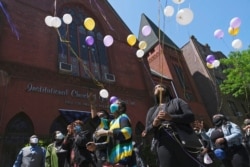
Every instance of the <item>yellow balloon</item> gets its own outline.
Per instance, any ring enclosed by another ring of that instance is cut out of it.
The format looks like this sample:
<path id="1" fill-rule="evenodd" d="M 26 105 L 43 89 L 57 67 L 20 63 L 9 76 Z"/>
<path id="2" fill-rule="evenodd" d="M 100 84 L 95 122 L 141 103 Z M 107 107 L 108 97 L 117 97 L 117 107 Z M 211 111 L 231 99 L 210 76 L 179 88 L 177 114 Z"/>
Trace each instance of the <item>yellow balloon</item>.
<path id="1" fill-rule="evenodd" d="M 127 43 L 131 46 L 135 45 L 136 41 L 136 39 L 135 35 L 131 34 L 129 35 L 128 35 L 127 39 Z"/>
<path id="2" fill-rule="evenodd" d="M 236 36 L 239 32 L 239 28 L 240 27 L 236 28 L 229 27 L 228 29 L 228 33 L 233 36 Z"/>
<path id="3" fill-rule="evenodd" d="M 85 28 L 91 31 L 93 30 L 95 26 L 95 21 L 91 18 L 89 17 L 84 20 L 84 24 Z"/>
<path id="4" fill-rule="evenodd" d="M 214 65 L 212 64 L 207 62 L 206 64 L 209 69 L 215 68 L 214 67 Z"/>
<path id="5" fill-rule="evenodd" d="M 147 43 L 144 41 L 140 41 L 138 47 L 139 45 L 139 48 L 143 50 L 144 49 L 147 47 Z"/>

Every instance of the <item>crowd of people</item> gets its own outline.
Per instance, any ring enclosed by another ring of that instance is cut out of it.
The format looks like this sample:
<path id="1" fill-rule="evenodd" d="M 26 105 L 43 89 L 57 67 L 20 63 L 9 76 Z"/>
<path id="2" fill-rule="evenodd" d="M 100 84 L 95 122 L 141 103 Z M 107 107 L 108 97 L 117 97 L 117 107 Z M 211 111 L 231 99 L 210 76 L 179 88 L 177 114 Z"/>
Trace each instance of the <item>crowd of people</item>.
<path id="1" fill-rule="evenodd" d="M 194 115 L 187 102 L 180 98 L 173 98 L 168 88 L 162 84 L 157 84 L 154 88 L 155 105 L 148 110 L 145 122 L 145 129 L 142 133 L 143 138 L 150 136 L 152 137 L 151 149 L 150 151 L 156 155 L 155 166 L 166 167 L 249 167 L 250 143 L 250 119 L 245 119 L 243 128 L 230 121 L 223 114 L 217 114 L 212 117 L 213 127 L 205 129 L 202 121 L 196 120 Z M 91 118 L 86 121 L 76 120 L 67 126 L 67 134 L 64 134 L 60 131 L 55 131 L 52 138 L 53 142 L 45 148 L 38 146 L 38 138 L 35 134 L 30 137 L 30 145 L 21 149 L 13 166 L 14 167 L 111 167 L 146 167 L 143 161 L 137 162 L 141 158 L 135 150 L 133 139 L 133 132 L 131 122 L 126 110 L 127 110 L 126 103 L 120 99 L 115 97 L 110 103 L 109 113 L 105 110 L 96 111 L 95 102 L 91 94 L 89 98 L 91 109 Z M 114 116 L 111 119 L 110 115 Z"/>

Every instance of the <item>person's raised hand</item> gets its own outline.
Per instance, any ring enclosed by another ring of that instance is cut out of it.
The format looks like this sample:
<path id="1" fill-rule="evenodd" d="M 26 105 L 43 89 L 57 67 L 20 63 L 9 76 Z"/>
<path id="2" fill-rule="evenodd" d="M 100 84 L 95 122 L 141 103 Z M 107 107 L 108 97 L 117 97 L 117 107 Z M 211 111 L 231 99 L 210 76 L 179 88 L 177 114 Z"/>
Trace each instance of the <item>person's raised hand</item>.
<path id="1" fill-rule="evenodd" d="M 159 118 L 157 119 L 169 121 L 173 118 L 167 113 L 167 112 L 161 111 L 159 112 L 157 117 Z"/>

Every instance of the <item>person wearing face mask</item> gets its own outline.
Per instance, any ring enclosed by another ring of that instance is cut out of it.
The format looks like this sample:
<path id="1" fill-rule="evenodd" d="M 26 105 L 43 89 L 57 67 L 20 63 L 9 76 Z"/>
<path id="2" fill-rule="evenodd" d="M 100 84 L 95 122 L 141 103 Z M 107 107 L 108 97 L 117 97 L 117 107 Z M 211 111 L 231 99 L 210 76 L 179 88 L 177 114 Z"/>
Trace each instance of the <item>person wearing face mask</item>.
<path id="1" fill-rule="evenodd" d="M 204 166 L 197 158 L 198 154 L 201 150 L 202 147 L 198 137 L 194 132 L 194 131 L 190 124 L 194 122 L 195 118 L 193 113 L 189 106 L 183 99 L 179 98 L 172 98 L 170 91 L 166 86 L 160 83 L 156 85 L 153 90 L 155 101 L 155 105 L 150 108 L 147 113 L 145 131 L 143 135 L 153 134 L 153 138 L 151 146 L 151 151 L 155 152 L 157 156 L 157 162 L 159 163 L 159 167 L 184 167 L 188 166 L 197 167 Z M 192 137 L 188 136 L 183 137 L 185 133 L 188 134 L 193 134 L 192 140 L 188 140 Z M 192 144 L 192 148 L 189 142 L 184 141 L 194 141 L 197 147 Z"/>
<path id="2" fill-rule="evenodd" d="M 135 167 L 136 165 L 136 161 L 134 156 L 133 155 L 132 133 L 132 128 L 130 119 L 126 113 L 126 103 L 124 102 L 119 99 L 110 105 L 110 112 L 114 115 L 114 119 L 111 120 L 108 130 L 104 129 L 99 129 L 99 130 L 95 132 L 95 136 L 107 136 L 107 140 L 106 141 L 101 143 L 89 142 L 87 145 L 87 149 L 91 151 L 105 147 L 107 147 L 108 153 L 108 163 L 103 165 L 111 166 L 124 167 Z"/>
<path id="3" fill-rule="evenodd" d="M 46 149 L 38 145 L 38 138 L 36 135 L 32 135 L 30 138 L 29 143 L 30 145 L 23 148 L 20 151 L 15 162 L 14 163 L 13 167 L 44 167 L 45 165 L 45 157 Z"/>
<path id="4" fill-rule="evenodd" d="M 73 138 L 71 138 L 71 142 L 73 143 L 69 144 L 73 147 L 71 149 L 70 160 L 71 166 L 75 167 L 90 167 L 94 166 L 93 158 L 92 157 L 92 153 L 86 149 L 86 144 L 90 141 L 92 140 L 92 132 L 91 134 L 88 130 L 84 130 L 84 125 L 83 121 L 79 120 L 75 120 L 73 124 L 73 129 L 74 133 L 70 135 L 73 135 Z M 68 143 L 67 142 L 67 138 L 65 141 L 64 139 L 64 144 Z"/>
<path id="5" fill-rule="evenodd" d="M 67 151 L 62 148 L 62 144 L 64 137 L 64 136 L 61 131 L 55 131 L 53 134 L 53 143 L 49 144 L 46 150 L 46 156 L 45 167 L 69 167 L 69 163 L 67 157 L 68 154 Z"/>
<path id="6" fill-rule="evenodd" d="M 236 124 L 232 122 L 227 120 L 225 116 L 221 114 L 217 114 L 213 116 L 212 120 L 214 127 L 209 129 L 207 132 L 203 131 L 202 134 L 205 139 L 211 143 L 211 148 L 214 152 L 216 158 L 218 158 L 222 162 L 225 167 L 249 167 L 249 161 L 248 154 L 245 148 L 242 144 L 242 136 L 243 138 L 242 132 L 239 126 Z"/>

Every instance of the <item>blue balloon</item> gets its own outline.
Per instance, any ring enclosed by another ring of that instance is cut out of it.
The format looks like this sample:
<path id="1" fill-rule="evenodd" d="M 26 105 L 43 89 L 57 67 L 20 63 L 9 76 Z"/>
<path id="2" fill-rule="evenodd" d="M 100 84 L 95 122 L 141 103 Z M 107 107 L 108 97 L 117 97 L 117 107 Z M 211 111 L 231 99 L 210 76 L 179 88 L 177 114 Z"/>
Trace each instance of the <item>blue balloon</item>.
<path id="1" fill-rule="evenodd" d="M 115 113 L 117 110 L 118 112 L 118 109 L 119 107 L 117 103 L 114 103 L 110 105 L 110 111 L 111 113 Z"/>

